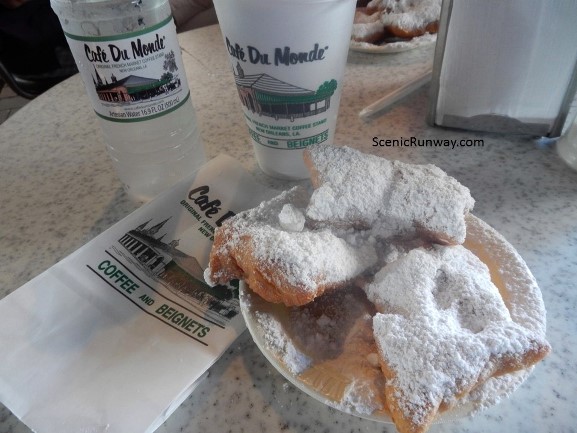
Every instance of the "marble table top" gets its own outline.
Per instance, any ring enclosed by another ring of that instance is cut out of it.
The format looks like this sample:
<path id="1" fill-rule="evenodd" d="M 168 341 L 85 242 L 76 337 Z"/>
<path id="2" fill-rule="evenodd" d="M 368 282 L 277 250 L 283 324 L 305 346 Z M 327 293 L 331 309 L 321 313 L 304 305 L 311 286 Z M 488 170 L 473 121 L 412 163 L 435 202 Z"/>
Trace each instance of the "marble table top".
<path id="1" fill-rule="evenodd" d="M 554 350 L 511 397 L 475 416 L 431 427 L 431 433 L 532 432 L 568 433 L 577 431 L 577 414 L 574 401 L 577 391 L 577 175 L 558 158 L 553 145 L 543 145 L 529 138 L 467 132 L 431 127 L 426 122 L 428 95 L 426 86 L 387 111 L 367 121 L 358 118 L 360 110 L 386 93 L 426 70 L 432 64 L 433 46 L 402 53 L 381 55 L 350 52 L 335 143 L 407 162 L 436 164 L 469 188 L 476 201 L 474 213 L 501 233 L 523 257 L 539 283 L 548 313 L 548 338 Z M 106 155 L 98 125 L 79 77 L 75 76 L 32 101 L 0 127 L 0 299 L 58 261 L 137 208 L 126 197 Z M 209 375 L 157 431 L 161 433 L 192 432 L 395 432 L 394 426 L 356 418 L 326 407 L 289 384 L 268 362 L 245 332 L 210 370 Z M 238 159 L 260 182 L 283 188 L 291 184 L 273 180 L 260 173 L 253 156 L 219 28 L 212 26 L 179 35 L 187 73 L 208 156 L 226 153 Z M 403 138 L 482 139 L 483 147 L 431 148 L 410 147 L 394 148 L 373 146 L 374 140 Z M 0 404 L 0 433 L 22 433 L 31 431 Z"/>

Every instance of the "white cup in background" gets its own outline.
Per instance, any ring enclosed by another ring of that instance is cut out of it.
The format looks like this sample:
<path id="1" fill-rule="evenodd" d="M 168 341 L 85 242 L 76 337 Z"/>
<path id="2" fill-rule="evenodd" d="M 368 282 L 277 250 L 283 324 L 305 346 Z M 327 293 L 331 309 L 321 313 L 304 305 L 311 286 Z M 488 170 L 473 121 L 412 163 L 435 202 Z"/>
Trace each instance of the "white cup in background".
<path id="1" fill-rule="evenodd" d="M 289 179 L 301 179 L 309 177 L 302 156 L 303 150 L 313 143 L 333 143 L 356 0 L 213 0 L 233 72 L 242 107 L 259 166 L 267 174 L 275 177 Z"/>

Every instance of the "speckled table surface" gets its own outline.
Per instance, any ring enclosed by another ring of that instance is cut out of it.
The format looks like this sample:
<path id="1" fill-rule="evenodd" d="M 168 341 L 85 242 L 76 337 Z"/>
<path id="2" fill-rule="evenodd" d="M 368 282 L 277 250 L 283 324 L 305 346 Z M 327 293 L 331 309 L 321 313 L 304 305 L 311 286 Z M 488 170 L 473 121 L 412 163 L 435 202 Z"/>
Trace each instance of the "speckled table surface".
<path id="1" fill-rule="evenodd" d="M 574 402 L 577 392 L 577 173 L 568 169 L 558 157 L 553 146 L 540 146 L 531 139 L 433 128 L 425 123 L 429 95 L 425 87 L 380 116 L 365 122 L 358 117 L 359 110 L 422 71 L 432 64 L 432 46 L 397 54 L 377 55 L 350 52 L 335 142 L 392 158 L 417 163 L 434 163 L 469 187 L 476 200 L 474 213 L 498 230 L 520 252 L 540 285 L 548 314 L 548 337 L 554 351 L 510 398 L 472 418 L 432 426 L 431 432 L 546 432 L 565 433 L 577 431 L 577 413 Z M 106 156 L 100 131 L 78 75 L 35 99 L 0 127 L 0 298 L 5 296 L 128 214 L 136 207 L 125 195 Z M 187 432 L 395 432 L 395 427 L 349 416 L 327 407 L 290 385 L 268 362 L 245 332 L 210 370 L 209 376 L 158 430 L 162 433 Z M 210 26 L 180 36 L 192 94 L 209 157 L 224 152 L 240 160 L 260 181 L 279 187 L 288 185 L 268 178 L 260 172 L 254 160 L 219 28 Z M 390 148 L 373 146 L 375 139 L 419 138 L 483 139 L 484 147 L 432 148 Z M 0 433 L 21 433 L 31 431 L 4 407 L 0 405 Z"/>

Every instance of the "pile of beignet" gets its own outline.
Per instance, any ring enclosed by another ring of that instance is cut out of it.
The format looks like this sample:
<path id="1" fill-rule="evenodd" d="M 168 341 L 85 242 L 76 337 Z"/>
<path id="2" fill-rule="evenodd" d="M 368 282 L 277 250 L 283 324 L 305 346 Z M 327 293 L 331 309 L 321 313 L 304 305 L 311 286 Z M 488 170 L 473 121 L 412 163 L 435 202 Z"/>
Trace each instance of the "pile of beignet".
<path id="1" fill-rule="evenodd" d="M 441 0 L 372 0 L 366 1 L 358 0 L 355 13 L 352 36 L 352 42 L 363 42 L 376 45 L 381 45 L 388 42 L 408 41 L 427 33 L 435 35 L 438 31 L 441 4 Z"/>
<path id="2" fill-rule="evenodd" d="M 216 232 L 206 279 L 210 284 L 225 284 L 234 279 L 244 279 L 253 291 L 269 302 L 295 306 L 306 305 L 325 293 L 354 285 L 362 288 L 375 308 L 372 325 L 380 366 L 385 378 L 383 393 L 386 408 L 400 433 L 418 433 L 426 431 L 439 412 L 450 408 L 490 378 L 528 368 L 546 356 L 551 349 L 545 338 L 544 324 L 522 325 L 513 321 L 499 290 L 492 282 L 489 269 L 477 256 L 461 245 L 466 237 L 466 216 L 475 205 L 469 190 L 437 167 L 430 165 L 413 165 L 365 154 L 351 148 L 315 144 L 305 151 L 305 161 L 310 170 L 313 190 L 296 187 L 259 206 L 228 219 Z"/>

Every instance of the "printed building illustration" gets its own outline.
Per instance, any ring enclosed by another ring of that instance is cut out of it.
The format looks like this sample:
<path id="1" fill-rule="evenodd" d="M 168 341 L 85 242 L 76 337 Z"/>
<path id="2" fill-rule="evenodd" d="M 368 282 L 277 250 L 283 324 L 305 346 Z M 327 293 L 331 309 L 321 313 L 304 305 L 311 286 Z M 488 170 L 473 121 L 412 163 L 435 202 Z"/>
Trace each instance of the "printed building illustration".
<path id="1" fill-rule="evenodd" d="M 267 74 L 245 75 L 241 65 L 237 64 L 235 75 L 235 80 L 241 101 L 249 110 L 261 115 L 276 118 L 274 119 L 284 118 L 292 120 L 299 118 L 311 116 L 324 112 L 330 107 L 330 100 L 337 86 L 336 79 L 326 82 L 316 91 L 305 89 L 279 80 Z"/>
<path id="2" fill-rule="evenodd" d="M 119 80 L 113 75 L 111 77 L 111 82 L 104 81 L 95 69 L 95 77 L 93 77 L 93 81 L 99 100 L 110 102 L 132 102 L 149 99 L 172 91 L 180 86 L 180 80 L 172 80 L 171 74 L 162 79 L 154 79 L 130 75 Z"/>
<path id="3" fill-rule="evenodd" d="M 163 272 L 167 263 L 172 260 L 172 256 L 171 252 L 178 246 L 178 239 L 168 244 L 162 243 L 162 236 L 158 240 L 154 237 L 166 223 L 167 219 L 147 229 L 146 227 L 150 221 L 144 223 L 135 229 L 128 232 L 118 242 L 123 246 L 143 265 L 150 270 L 153 274 L 157 275 Z"/>
<path id="4" fill-rule="evenodd" d="M 185 299 L 189 298 L 226 318 L 234 317 L 239 312 L 239 305 L 237 293 L 226 286 L 209 287 L 204 281 L 203 270 L 196 258 L 188 255 L 178 249 L 179 240 L 163 241 L 165 235 L 157 236 L 161 230 L 170 218 L 148 227 L 151 221 L 147 221 L 122 236 L 118 241 L 149 275 L 163 282 L 172 292 Z"/>

